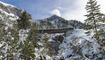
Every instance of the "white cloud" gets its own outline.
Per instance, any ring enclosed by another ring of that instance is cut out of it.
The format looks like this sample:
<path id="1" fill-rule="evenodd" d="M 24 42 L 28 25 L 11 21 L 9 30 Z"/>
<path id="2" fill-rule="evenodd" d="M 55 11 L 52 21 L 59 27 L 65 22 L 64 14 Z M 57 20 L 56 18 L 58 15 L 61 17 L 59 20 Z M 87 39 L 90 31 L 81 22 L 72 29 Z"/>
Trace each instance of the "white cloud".
<path id="1" fill-rule="evenodd" d="M 61 14 L 60 10 L 56 9 L 55 9 L 51 11 L 51 14 L 54 15 L 61 16 Z"/>
<path id="2" fill-rule="evenodd" d="M 75 19 L 83 22 L 86 18 L 84 15 L 86 14 L 85 6 L 87 2 L 87 0 L 73 0 L 76 2 L 73 2 L 73 5 L 67 5 L 70 7 L 65 7 L 67 8 L 63 10 L 62 17 L 64 17 L 66 19 L 70 20 L 71 19 Z M 102 5 L 100 6 L 101 8 L 101 10 L 100 8 L 101 12 L 105 14 L 105 0 L 97 0 L 98 4 Z M 71 0 L 68 1 L 71 2 Z M 70 8 L 73 7 L 73 9 Z M 63 6 L 63 8 L 64 8 L 64 7 Z"/>
<path id="3" fill-rule="evenodd" d="M 86 0 L 75 0 L 74 5 L 75 6 L 69 6 L 74 8 L 73 9 L 69 8 L 62 14 L 62 18 L 63 16 L 64 18 L 69 20 L 72 19 L 78 20 L 83 22 L 85 19 L 84 15 L 86 14 L 85 6 L 86 4 Z"/>
<path id="4" fill-rule="evenodd" d="M 101 11 L 101 12 L 105 14 L 105 0 L 97 0 L 98 2 L 99 5 L 100 3 Z"/>

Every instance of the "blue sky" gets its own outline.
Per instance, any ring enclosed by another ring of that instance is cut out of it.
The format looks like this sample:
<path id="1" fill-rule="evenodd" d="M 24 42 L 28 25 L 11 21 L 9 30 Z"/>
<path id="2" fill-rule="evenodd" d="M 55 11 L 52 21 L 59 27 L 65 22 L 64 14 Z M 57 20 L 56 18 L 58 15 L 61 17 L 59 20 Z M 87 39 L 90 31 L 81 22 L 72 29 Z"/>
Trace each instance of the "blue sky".
<path id="1" fill-rule="evenodd" d="M 85 10 L 86 0 L 0 0 L 1 1 L 6 3 L 11 4 L 21 9 L 27 10 L 31 15 L 32 15 L 33 19 L 42 19 L 50 16 L 54 14 L 55 14 L 69 20 L 70 19 L 75 19 L 81 21 L 82 21 L 86 18 L 84 16 L 86 12 Z M 102 1 L 100 3 L 104 2 L 104 0 L 100 0 Z"/>

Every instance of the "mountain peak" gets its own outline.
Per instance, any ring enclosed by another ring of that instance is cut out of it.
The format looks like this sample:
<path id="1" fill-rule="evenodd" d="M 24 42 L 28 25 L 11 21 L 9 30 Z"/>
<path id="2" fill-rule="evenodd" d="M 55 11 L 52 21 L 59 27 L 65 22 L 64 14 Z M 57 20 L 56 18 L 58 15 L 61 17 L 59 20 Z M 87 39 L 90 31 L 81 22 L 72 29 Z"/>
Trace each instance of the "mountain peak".
<path id="1" fill-rule="evenodd" d="M 56 15 L 52 15 L 52 16 L 46 19 L 51 20 L 56 20 L 65 21 L 67 20 L 61 17 Z"/>
<path id="2" fill-rule="evenodd" d="M 50 17 L 59 18 L 59 16 L 55 15 L 53 15 Z"/>

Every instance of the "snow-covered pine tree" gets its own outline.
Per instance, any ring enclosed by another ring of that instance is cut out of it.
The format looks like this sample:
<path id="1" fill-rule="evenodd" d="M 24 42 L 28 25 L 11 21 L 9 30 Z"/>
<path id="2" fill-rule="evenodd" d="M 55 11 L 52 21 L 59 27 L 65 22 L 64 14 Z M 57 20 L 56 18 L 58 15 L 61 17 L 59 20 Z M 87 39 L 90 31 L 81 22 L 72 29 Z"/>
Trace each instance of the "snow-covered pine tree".
<path id="1" fill-rule="evenodd" d="M 87 13 L 87 15 L 85 15 L 87 18 L 85 21 L 86 24 L 92 26 L 91 30 L 92 28 L 95 32 L 94 36 L 93 36 L 97 41 L 98 39 L 99 44 L 105 46 L 105 32 L 102 28 L 102 22 L 103 24 L 105 20 L 104 19 L 105 15 L 100 12 L 100 5 L 98 5 L 96 0 L 88 0 L 86 7 Z M 98 31 L 97 29 L 98 27 Z M 101 23 L 100 24 L 100 22 L 101 22 Z"/>
<path id="2" fill-rule="evenodd" d="M 28 60 L 34 60 L 35 58 L 35 50 L 33 42 L 31 42 L 31 41 L 27 39 L 27 40 L 24 41 L 24 43 L 21 48 L 23 49 L 19 52 L 21 52 L 20 57 L 21 59 Z"/>
<path id="3" fill-rule="evenodd" d="M 37 43 L 38 39 L 37 39 L 37 26 L 36 26 L 36 23 L 34 22 L 31 23 L 30 30 L 29 30 L 28 35 L 27 37 L 26 40 L 24 40 L 24 44 L 21 43 L 19 46 L 22 47 L 20 48 L 22 50 L 20 51 L 20 57 L 21 57 L 21 59 L 24 59 L 24 60 L 30 60 L 31 59 L 33 60 L 35 59 L 35 48 L 38 47 Z M 22 48 L 22 49 L 21 48 Z"/>
<path id="4" fill-rule="evenodd" d="M 99 20 L 101 20 L 102 13 L 101 15 L 100 10 L 100 5 L 98 5 L 96 0 L 88 0 L 86 7 L 87 13 L 85 16 L 88 18 L 85 20 L 86 25 L 91 25 L 93 27 L 91 29 L 95 30 L 96 33 L 97 31 L 97 24 Z"/>

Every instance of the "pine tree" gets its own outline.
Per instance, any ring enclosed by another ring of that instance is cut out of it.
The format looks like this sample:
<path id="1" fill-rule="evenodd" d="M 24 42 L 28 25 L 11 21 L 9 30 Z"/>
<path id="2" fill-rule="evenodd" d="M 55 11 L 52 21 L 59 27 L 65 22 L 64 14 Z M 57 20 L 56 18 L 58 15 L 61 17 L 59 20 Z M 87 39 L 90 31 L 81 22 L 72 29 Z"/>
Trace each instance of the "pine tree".
<path id="1" fill-rule="evenodd" d="M 17 20 L 18 24 L 20 29 L 27 29 L 30 25 L 30 21 L 28 21 L 32 18 L 31 17 L 25 10 L 21 15 L 21 16 L 18 17 L 21 18 Z"/>
<path id="2" fill-rule="evenodd" d="M 38 33 L 37 28 L 38 30 L 36 23 L 32 23 L 31 28 L 29 34 L 29 36 L 27 38 L 31 41 L 33 42 L 35 48 L 36 46 L 37 48 L 37 44 L 36 44 L 38 40 Z"/>
<path id="3" fill-rule="evenodd" d="M 87 13 L 85 16 L 88 18 L 85 20 L 85 22 L 87 25 L 91 25 L 93 27 L 90 29 L 94 29 L 97 33 L 97 24 L 99 21 L 100 19 L 101 21 L 101 16 L 102 14 L 100 12 L 100 5 L 98 5 L 96 0 L 88 0 L 86 7 Z"/>

